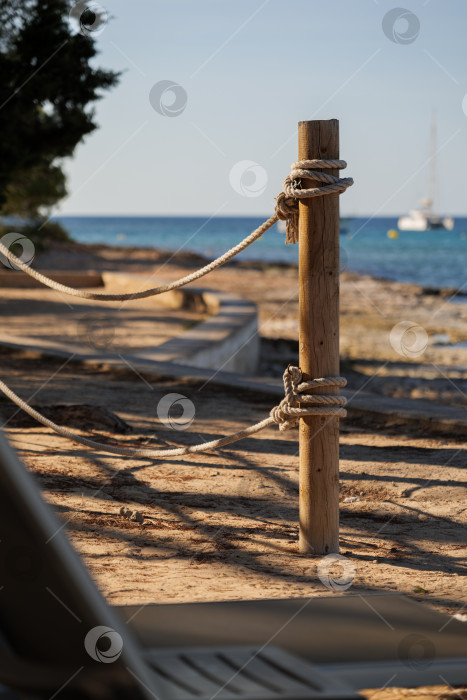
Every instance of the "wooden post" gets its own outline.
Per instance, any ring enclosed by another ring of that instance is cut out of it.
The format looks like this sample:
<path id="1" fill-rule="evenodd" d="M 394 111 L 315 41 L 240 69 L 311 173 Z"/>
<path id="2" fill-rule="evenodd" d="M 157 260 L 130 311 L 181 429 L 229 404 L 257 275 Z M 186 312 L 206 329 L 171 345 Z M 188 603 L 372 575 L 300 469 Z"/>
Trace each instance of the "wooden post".
<path id="1" fill-rule="evenodd" d="M 299 201 L 299 360 L 304 380 L 339 375 L 339 194 L 333 194 Z M 300 553 L 326 554 L 339 552 L 339 418 L 311 416 L 300 420 L 299 435 L 300 462 L 299 495 L 300 526 L 299 545 Z M 299 159 L 339 159 L 339 120 L 298 122 Z M 302 188 L 318 186 L 314 180 L 303 180 Z M 338 388 L 326 388 L 325 393 L 338 393 Z M 338 170 L 327 170 L 328 174 L 339 175 Z M 323 393 L 317 388 L 314 393 Z"/>

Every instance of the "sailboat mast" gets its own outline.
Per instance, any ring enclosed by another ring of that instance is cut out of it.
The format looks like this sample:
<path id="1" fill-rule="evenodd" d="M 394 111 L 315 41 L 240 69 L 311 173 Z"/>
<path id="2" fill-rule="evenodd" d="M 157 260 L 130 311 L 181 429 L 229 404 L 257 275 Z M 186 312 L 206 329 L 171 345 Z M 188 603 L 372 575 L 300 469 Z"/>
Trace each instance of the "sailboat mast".
<path id="1" fill-rule="evenodd" d="M 428 194 L 429 202 L 429 208 L 434 208 L 434 203 L 436 188 L 436 160 L 437 150 L 436 115 L 434 110 L 431 116 L 430 141 L 430 159 L 429 182 L 429 190 Z"/>
<path id="2" fill-rule="evenodd" d="M 455 223 L 453 217 L 448 216 L 442 217 L 435 213 L 434 204 L 436 192 L 437 178 L 437 133 L 436 114 L 433 109 L 431 116 L 430 141 L 430 154 L 427 162 L 429 178 L 427 196 L 420 200 L 421 208 L 410 211 L 409 215 L 399 217 L 398 222 L 398 229 L 405 231 L 425 231 L 433 229 L 453 230 Z"/>

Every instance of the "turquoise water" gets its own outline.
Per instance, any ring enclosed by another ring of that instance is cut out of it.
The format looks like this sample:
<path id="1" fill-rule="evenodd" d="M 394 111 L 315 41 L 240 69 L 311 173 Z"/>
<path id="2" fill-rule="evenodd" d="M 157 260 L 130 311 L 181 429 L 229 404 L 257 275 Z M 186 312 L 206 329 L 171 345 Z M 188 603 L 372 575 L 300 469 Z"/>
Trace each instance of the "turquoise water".
<path id="1" fill-rule="evenodd" d="M 397 228 L 397 218 L 353 218 L 346 225 L 341 237 L 341 268 L 401 281 L 407 281 L 438 288 L 467 288 L 467 218 L 457 218 L 454 231 L 399 232 L 399 237 L 393 240 L 387 236 L 388 230 Z M 123 246 L 152 247 L 174 251 L 179 250 L 197 252 L 212 259 L 234 245 L 263 222 L 266 217 L 216 217 L 211 219 L 200 217 L 57 217 L 76 241 L 87 243 L 100 243 Z M 298 262 L 298 246 L 284 244 L 284 235 L 274 227 L 238 257 L 244 260 L 264 260 L 278 262 Z"/>

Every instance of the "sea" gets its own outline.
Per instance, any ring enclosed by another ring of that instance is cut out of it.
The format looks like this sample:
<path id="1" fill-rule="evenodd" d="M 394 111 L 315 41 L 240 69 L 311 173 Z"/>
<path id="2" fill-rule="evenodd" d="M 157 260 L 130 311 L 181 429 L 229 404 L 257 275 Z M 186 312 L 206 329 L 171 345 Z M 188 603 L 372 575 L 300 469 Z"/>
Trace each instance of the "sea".
<path id="1" fill-rule="evenodd" d="M 365 218 L 355 217 L 341 221 L 341 269 L 398 281 L 406 281 L 433 288 L 461 289 L 467 293 L 467 218 L 456 218 L 453 231 L 434 230 L 423 232 L 397 231 L 397 218 Z M 196 252 L 211 260 L 239 242 L 268 217 L 150 217 L 62 216 L 57 218 L 76 242 L 162 249 L 170 251 Z M 237 257 L 241 260 L 267 261 L 273 263 L 298 263 L 298 245 L 285 245 L 285 236 L 276 225 Z"/>

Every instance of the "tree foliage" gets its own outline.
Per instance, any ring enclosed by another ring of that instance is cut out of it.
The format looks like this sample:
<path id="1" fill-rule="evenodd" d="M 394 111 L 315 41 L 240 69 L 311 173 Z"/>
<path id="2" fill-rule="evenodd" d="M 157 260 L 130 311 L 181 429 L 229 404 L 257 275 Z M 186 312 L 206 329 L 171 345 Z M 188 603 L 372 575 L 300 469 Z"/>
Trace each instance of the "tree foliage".
<path id="1" fill-rule="evenodd" d="M 93 60 L 97 53 L 92 33 L 74 32 L 69 17 L 72 4 L 67 0 L 0 0 L 0 207 L 5 212 L 36 216 L 42 206 L 50 206 L 66 193 L 64 176 L 60 166 L 61 159 L 72 155 L 77 144 L 97 127 L 92 104 L 102 96 L 102 91 L 114 86 L 118 80 L 118 73 L 94 67 Z M 82 0 L 78 4 L 86 21 L 92 25 L 92 16 Z"/>
<path id="2" fill-rule="evenodd" d="M 6 199 L 2 209 L 3 215 L 16 216 L 27 219 L 36 219 L 40 217 L 42 212 L 49 209 L 67 194 L 65 176 L 60 166 L 47 163 L 38 166 L 34 166 L 17 172 L 14 179 L 6 186 Z"/>

